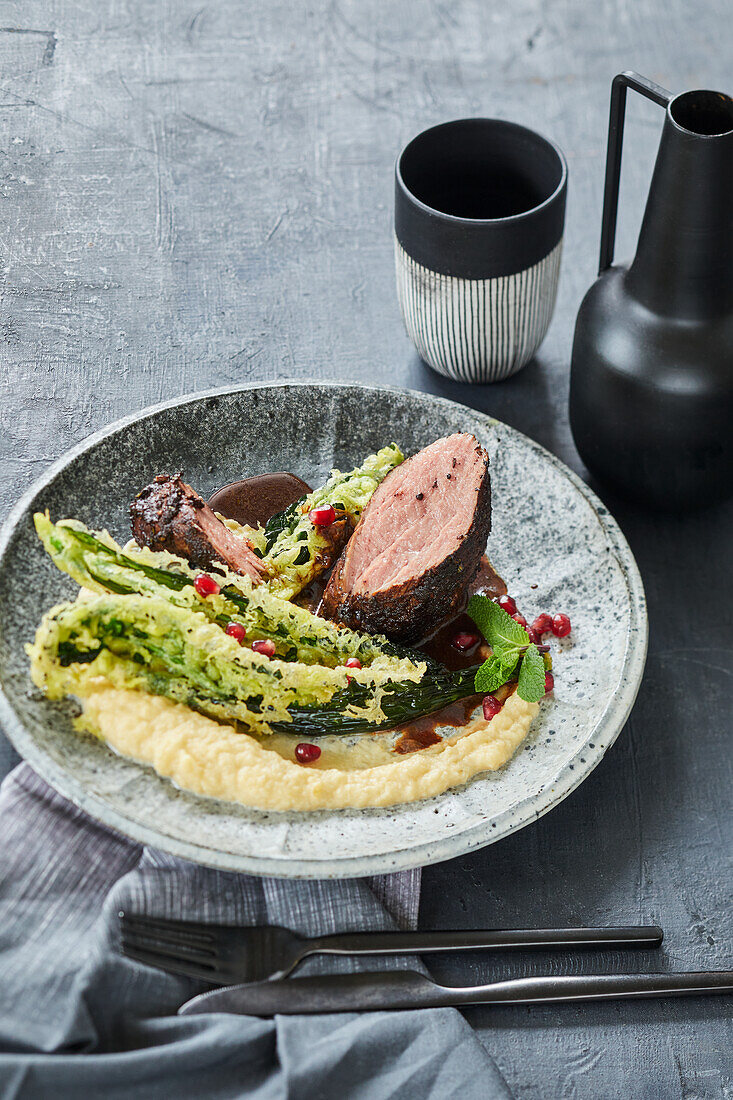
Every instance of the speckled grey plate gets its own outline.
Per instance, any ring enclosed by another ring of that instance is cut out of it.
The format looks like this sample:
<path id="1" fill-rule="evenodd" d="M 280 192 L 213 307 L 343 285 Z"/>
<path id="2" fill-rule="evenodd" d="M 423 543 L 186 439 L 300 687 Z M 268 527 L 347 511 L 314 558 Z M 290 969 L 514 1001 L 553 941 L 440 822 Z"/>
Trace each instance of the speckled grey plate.
<path id="1" fill-rule="evenodd" d="M 636 563 L 615 521 L 583 483 L 553 456 L 515 430 L 460 405 L 418 393 L 347 385 L 282 383 L 211 392 L 157 406 L 105 428 L 60 459 L 14 508 L 0 543 L 0 721 L 16 748 L 49 783 L 91 815 L 135 839 L 192 860 L 230 870 L 291 877 L 343 877 L 388 872 L 448 859 L 499 839 L 541 816 L 568 795 L 592 770 L 623 727 L 641 682 L 648 633 L 644 594 Z M 507 767 L 435 798 L 390 809 L 289 814 L 259 812 L 189 794 L 71 728 L 67 704 L 50 704 L 31 688 L 24 648 L 46 608 L 76 592 L 76 586 L 52 566 L 35 537 L 31 517 L 36 510 L 49 509 L 53 518 L 73 516 L 94 527 L 106 526 L 124 542 L 128 534 L 127 506 L 135 492 L 158 472 L 180 469 L 203 494 L 236 477 L 287 468 L 317 485 L 334 465 L 345 469 L 394 438 L 408 453 L 454 431 L 472 431 L 490 452 L 493 510 L 489 556 L 528 616 L 547 609 L 567 611 L 573 622 L 572 641 L 555 647 L 555 695 L 544 703 L 527 741 Z"/>

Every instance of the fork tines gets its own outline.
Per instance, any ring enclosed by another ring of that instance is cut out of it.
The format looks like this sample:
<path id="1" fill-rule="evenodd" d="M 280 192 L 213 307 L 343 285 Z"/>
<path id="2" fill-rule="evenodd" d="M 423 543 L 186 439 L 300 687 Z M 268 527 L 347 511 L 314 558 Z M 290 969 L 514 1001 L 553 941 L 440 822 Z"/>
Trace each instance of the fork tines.
<path id="1" fill-rule="evenodd" d="M 178 972 L 187 976 L 215 984 L 217 980 L 215 939 L 205 925 L 186 921 L 178 921 L 135 914 L 122 913 L 120 921 L 122 947 L 124 954 L 133 959 L 148 965 Z"/>

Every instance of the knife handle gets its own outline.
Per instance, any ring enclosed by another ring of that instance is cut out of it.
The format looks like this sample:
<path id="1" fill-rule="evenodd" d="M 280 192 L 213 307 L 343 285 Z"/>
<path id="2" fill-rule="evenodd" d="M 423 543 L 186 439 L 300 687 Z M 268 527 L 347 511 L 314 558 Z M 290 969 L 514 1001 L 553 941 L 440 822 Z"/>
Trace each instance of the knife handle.
<path id="1" fill-rule="evenodd" d="M 711 994 L 733 992 L 733 971 L 714 971 L 664 974 L 550 976 L 513 979 L 475 987 L 459 988 L 441 987 L 435 991 L 436 1003 L 456 1005 L 471 1004 L 533 1004 Z"/>
<path id="2" fill-rule="evenodd" d="M 366 955 L 422 954 L 459 951 L 496 950 L 503 951 L 537 949 L 571 949 L 580 948 L 595 949 L 658 948 L 662 942 L 664 932 L 656 925 L 635 927 L 442 931 L 346 933 L 321 937 L 308 942 L 305 954 Z"/>

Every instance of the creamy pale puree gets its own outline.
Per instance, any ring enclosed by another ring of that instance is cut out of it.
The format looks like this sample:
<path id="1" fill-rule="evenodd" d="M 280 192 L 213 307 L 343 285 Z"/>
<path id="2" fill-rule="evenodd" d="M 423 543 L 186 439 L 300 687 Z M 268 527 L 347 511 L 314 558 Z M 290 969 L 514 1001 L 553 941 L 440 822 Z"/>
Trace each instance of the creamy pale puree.
<path id="1" fill-rule="evenodd" d="M 311 739 L 323 749 L 318 762 L 303 766 L 293 761 L 294 736 L 255 738 L 162 697 L 112 687 L 99 679 L 86 685 L 80 727 L 99 735 L 120 754 L 153 767 L 158 774 L 195 793 L 238 802 L 260 810 L 312 810 L 387 806 L 434 796 L 468 781 L 477 774 L 498 769 L 510 759 L 527 734 L 540 706 L 525 701 L 514 692 L 490 723 L 478 716 L 437 744 L 406 755 L 392 753 L 395 735 L 331 736 Z"/>

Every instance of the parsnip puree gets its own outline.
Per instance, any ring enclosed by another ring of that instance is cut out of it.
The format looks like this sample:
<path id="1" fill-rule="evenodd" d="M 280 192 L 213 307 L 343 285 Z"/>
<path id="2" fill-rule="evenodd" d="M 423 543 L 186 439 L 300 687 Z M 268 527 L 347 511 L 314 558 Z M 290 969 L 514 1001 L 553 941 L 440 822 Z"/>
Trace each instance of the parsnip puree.
<path id="1" fill-rule="evenodd" d="M 298 811 L 386 806 L 428 798 L 465 783 L 481 772 L 496 770 L 508 762 L 526 736 L 540 705 L 522 700 L 516 692 L 508 697 L 501 711 L 489 723 L 479 714 L 435 745 L 403 755 L 391 751 L 397 735 L 387 733 L 356 736 L 328 736 L 312 739 L 323 749 L 319 761 L 303 766 L 292 759 L 297 737 L 283 734 L 258 739 L 160 696 L 113 687 L 101 679 L 87 681 L 82 694 L 83 715 L 77 720 L 78 726 L 101 737 L 120 754 L 147 765 L 185 790 L 263 810 Z"/>

